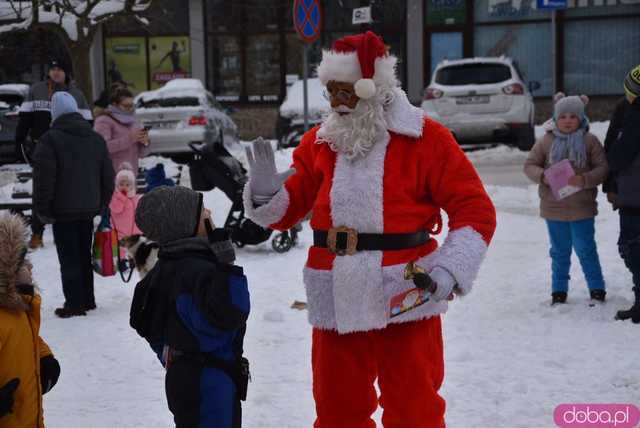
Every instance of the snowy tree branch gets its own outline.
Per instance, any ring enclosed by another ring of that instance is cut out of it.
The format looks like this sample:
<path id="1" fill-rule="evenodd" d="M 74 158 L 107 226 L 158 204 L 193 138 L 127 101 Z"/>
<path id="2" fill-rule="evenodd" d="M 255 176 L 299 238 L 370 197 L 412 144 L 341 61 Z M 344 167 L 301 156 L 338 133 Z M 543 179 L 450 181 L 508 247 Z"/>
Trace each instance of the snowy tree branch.
<path id="1" fill-rule="evenodd" d="M 69 41 L 78 42 L 84 40 L 91 39 L 90 35 L 95 34 L 96 27 L 117 17 L 125 15 L 133 15 L 136 19 L 141 20 L 137 13 L 146 10 L 154 0 L 32 0 L 28 6 L 23 6 L 23 2 L 19 2 L 15 0 L 9 0 L 4 2 L 0 1 L 0 13 L 5 20 L 10 22 L 0 25 L 0 33 L 22 30 L 26 30 L 45 26 L 58 25 Z"/>

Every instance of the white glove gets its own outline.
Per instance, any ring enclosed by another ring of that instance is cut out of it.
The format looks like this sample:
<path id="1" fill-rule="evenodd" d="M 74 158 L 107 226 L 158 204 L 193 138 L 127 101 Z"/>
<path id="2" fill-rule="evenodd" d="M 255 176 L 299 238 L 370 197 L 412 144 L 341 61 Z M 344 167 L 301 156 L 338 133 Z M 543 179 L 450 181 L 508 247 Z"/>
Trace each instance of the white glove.
<path id="1" fill-rule="evenodd" d="M 246 147 L 246 153 L 249 166 L 249 186 L 256 202 L 267 202 L 273 195 L 279 191 L 285 181 L 297 171 L 293 168 L 281 173 L 277 173 L 274 152 L 270 142 L 265 141 L 260 137 L 252 143 L 253 148 Z"/>
<path id="2" fill-rule="evenodd" d="M 431 295 L 435 301 L 439 301 L 446 300 L 451 294 L 456 283 L 455 278 L 446 270 L 440 267 L 436 266 L 428 273 L 432 279 L 437 285 L 436 291 Z"/>

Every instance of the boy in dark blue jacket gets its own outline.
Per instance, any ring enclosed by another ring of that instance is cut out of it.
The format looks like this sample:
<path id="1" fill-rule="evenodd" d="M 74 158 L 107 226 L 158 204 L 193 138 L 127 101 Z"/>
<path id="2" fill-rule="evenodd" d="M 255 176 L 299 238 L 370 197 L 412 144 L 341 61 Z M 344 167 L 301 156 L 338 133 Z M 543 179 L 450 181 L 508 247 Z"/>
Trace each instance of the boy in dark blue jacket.
<path id="1" fill-rule="evenodd" d="M 160 244 L 159 261 L 149 274 L 136 286 L 131 311 L 131 325 L 149 342 L 167 371 L 165 385 L 168 404 L 178 428 L 240 428 L 240 400 L 244 399 L 248 377 L 248 363 L 242 356 L 242 345 L 250 304 L 246 278 L 241 268 L 232 264 L 236 256 L 226 230 L 212 228 L 209 210 L 203 207 L 201 194 L 182 186 L 170 187 L 162 186 L 148 193 L 140 200 L 136 212 L 136 223 L 147 238 Z"/>

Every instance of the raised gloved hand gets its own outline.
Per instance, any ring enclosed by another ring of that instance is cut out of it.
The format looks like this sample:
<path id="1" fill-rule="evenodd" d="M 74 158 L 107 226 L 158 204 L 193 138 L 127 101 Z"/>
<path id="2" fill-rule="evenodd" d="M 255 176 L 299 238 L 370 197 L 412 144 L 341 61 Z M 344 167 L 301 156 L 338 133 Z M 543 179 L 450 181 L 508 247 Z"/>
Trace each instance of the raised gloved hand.
<path id="1" fill-rule="evenodd" d="M 440 267 L 436 266 L 429 273 L 430 277 L 437 284 L 436 290 L 432 294 L 433 299 L 436 301 L 441 301 L 447 299 L 451 300 L 453 290 L 456 284 L 455 278 L 446 270 Z"/>
<path id="2" fill-rule="evenodd" d="M 14 403 L 14 394 L 18 387 L 20 383 L 20 378 L 13 378 L 3 386 L 0 389 L 0 418 L 12 412 Z"/>
<path id="3" fill-rule="evenodd" d="M 258 137 L 253 143 L 252 149 L 247 147 L 246 150 L 247 159 L 249 164 L 249 185 L 255 202 L 268 202 L 274 194 L 278 192 L 287 178 L 296 173 L 295 169 L 290 169 L 279 174 L 276 169 L 274 152 L 270 143 Z"/>

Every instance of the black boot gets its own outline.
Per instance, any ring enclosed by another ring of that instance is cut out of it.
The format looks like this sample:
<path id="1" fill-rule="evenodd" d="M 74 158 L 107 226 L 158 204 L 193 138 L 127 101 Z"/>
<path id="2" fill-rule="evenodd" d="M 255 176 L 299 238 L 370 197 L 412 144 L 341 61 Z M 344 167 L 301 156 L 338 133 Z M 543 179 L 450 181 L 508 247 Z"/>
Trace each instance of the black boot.
<path id="1" fill-rule="evenodd" d="M 552 295 L 552 300 L 551 304 L 552 306 L 556 304 L 562 304 L 566 303 L 567 296 L 567 292 L 553 292 Z"/>
<path id="2" fill-rule="evenodd" d="M 592 300 L 603 302 L 605 301 L 606 293 L 607 292 L 603 289 L 593 289 L 595 290 L 590 290 L 590 296 Z"/>
<path id="3" fill-rule="evenodd" d="M 633 306 L 627 310 L 621 310 L 616 313 L 615 319 L 620 320 L 624 320 L 631 319 L 632 322 L 636 324 L 640 323 L 640 287 L 634 287 L 635 297 L 635 302 Z"/>
<path id="4" fill-rule="evenodd" d="M 86 311 L 82 309 L 76 309 L 63 306 L 63 307 L 55 309 L 54 313 L 59 317 L 64 319 L 65 318 L 69 318 L 79 316 L 84 316 L 86 315 Z"/>

